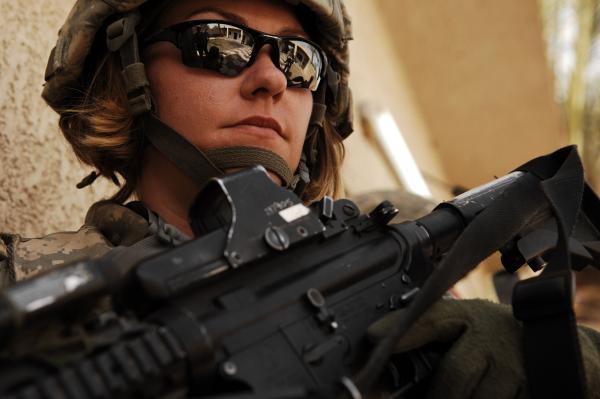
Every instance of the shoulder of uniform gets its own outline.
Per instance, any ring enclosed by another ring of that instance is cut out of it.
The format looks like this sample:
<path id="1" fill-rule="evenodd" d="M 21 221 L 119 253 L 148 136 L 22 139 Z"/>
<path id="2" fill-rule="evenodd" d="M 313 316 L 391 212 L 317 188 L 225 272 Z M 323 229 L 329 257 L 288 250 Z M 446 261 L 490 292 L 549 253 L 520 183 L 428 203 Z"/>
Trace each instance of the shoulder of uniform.
<path id="1" fill-rule="evenodd" d="M 109 201 L 101 201 L 96 203 L 89 209 L 85 219 L 85 224 L 97 228 L 113 246 L 129 246 L 139 241 L 145 237 L 151 234 L 147 217 L 142 215 L 147 212 L 140 202 L 133 202 L 125 206 Z"/>
<path id="2" fill-rule="evenodd" d="M 14 271 L 14 276 L 17 281 L 61 265 L 87 259 L 95 258 L 104 254 L 113 247 L 97 228 L 85 225 L 76 232 L 58 232 L 39 238 L 28 239 L 15 235 L 10 245 L 10 255 L 8 259 L 10 268 Z"/>
<path id="3" fill-rule="evenodd" d="M 85 259 L 92 259 L 103 255 L 116 246 L 129 246 L 139 241 L 150 234 L 148 220 L 140 214 L 145 210 L 137 203 L 129 207 L 106 201 L 102 201 L 92 205 L 87 214 L 85 224 L 78 231 L 70 232 L 59 232 L 38 238 L 24 238 L 19 235 L 0 233 L 0 286 L 4 286 L 3 281 L 14 282 L 54 268 L 61 265 L 71 263 Z"/>

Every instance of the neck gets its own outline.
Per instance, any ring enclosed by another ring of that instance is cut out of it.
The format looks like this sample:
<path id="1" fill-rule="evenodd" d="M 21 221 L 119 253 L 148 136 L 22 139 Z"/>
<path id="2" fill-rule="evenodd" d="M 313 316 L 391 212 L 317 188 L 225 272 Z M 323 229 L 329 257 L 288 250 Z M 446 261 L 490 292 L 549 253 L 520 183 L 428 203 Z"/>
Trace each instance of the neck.
<path id="1" fill-rule="evenodd" d="M 153 146 L 149 145 L 144 153 L 141 177 L 138 186 L 138 194 L 147 207 L 158 214 L 168 223 L 174 226 L 187 235 L 193 238 L 193 233 L 188 221 L 188 211 L 199 190 L 199 186 L 191 179 L 179 170 L 176 166 L 157 150 Z"/>

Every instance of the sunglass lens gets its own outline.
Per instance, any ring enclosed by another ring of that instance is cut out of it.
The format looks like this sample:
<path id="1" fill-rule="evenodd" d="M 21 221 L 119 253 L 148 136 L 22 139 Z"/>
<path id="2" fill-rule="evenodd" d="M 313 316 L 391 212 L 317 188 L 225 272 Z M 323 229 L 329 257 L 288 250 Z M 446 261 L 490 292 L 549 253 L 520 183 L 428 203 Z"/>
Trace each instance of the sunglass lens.
<path id="1" fill-rule="evenodd" d="M 227 76 L 238 76 L 247 65 L 252 57 L 255 39 L 251 32 L 242 28 L 224 23 L 207 22 L 194 24 L 183 31 L 179 41 L 182 51 L 183 63 L 189 67 L 208 69 Z M 279 45 L 279 68 L 285 75 L 289 86 L 305 88 L 313 91 L 317 89 L 324 66 L 324 61 L 320 51 L 308 41 L 285 38 L 277 41 Z"/>
<path id="2" fill-rule="evenodd" d="M 182 44 L 186 48 L 182 49 L 184 64 L 192 67 L 208 69 L 229 76 L 237 76 L 247 64 L 250 59 L 254 42 L 253 37 L 237 27 L 225 24 L 215 23 L 207 23 L 194 26 L 184 32 Z"/>
<path id="3" fill-rule="evenodd" d="M 280 68 L 286 76 L 289 86 L 306 88 L 314 91 L 317 87 L 323 66 L 323 61 L 320 52 L 310 43 L 299 40 L 282 40 L 280 43 Z"/>

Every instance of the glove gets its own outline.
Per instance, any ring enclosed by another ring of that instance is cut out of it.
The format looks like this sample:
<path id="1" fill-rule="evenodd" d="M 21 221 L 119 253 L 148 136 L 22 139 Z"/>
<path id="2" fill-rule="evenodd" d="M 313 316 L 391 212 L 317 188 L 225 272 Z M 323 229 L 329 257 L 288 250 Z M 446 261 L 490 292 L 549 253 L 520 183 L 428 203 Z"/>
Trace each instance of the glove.
<path id="1" fill-rule="evenodd" d="M 523 362 L 522 347 L 522 334 L 520 322 L 514 319 L 510 307 L 483 300 L 462 300 L 442 299 L 429 309 L 394 346 L 393 353 L 401 353 L 433 344 L 438 348 L 443 348 L 440 361 L 427 383 L 425 399 L 459 399 L 468 398 L 523 399 L 530 398 L 527 385 Z M 591 399 L 600 398 L 600 333 L 589 328 L 579 327 L 579 337 L 587 380 L 587 397 Z M 390 314 L 371 325 L 368 330 L 369 337 L 375 341 L 382 339 L 397 321 L 402 310 Z M 552 348 L 548 348 L 548 356 L 552 357 Z"/>

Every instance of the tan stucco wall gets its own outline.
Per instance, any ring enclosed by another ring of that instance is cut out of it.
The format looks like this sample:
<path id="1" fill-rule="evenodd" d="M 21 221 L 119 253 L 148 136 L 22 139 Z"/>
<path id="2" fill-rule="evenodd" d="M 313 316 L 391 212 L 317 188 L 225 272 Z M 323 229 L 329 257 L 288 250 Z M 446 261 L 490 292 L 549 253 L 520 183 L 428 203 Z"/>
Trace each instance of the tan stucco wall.
<path id="1" fill-rule="evenodd" d="M 439 0 L 377 0 L 389 33 L 394 39 L 394 49 L 409 79 L 408 88 L 412 93 L 434 146 L 450 182 L 468 187 L 474 187 L 505 173 L 534 157 L 554 150 L 568 142 L 559 108 L 553 100 L 553 77 L 545 57 L 546 53 L 540 12 L 537 0 L 512 0 L 492 1 L 470 0 L 447 1 Z"/>
<path id="2" fill-rule="evenodd" d="M 35 236 L 55 231 L 74 229 L 81 225 L 87 208 L 107 185 L 100 184 L 93 189 L 77 190 L 74 185 L 89 172 L 74 159 L 66 142 L 58 131 L 56 114 L 40 98 L 47 56 L 56 39 L 56 34 L 73 1 L 68 0 L 0 0 L 0 20 L 2 24 L 0 31 L 0 231 L 21 233 L 26 236 Z"/>
<path id="3" fill-rule="evenodd" d="M 369 103 L 388 108 L 392 113 L 429 185 L 438 199 L 449 198 L 440 182 L 471 188 L 504 174 L 526 161 L 567 144 L 567 136 L 559 108 L 553 100 L 553 78 L 546 59 L 540 12 L 537 0 L 513 0 L 482 2 L 478 0 L 441 1 L 401 0 L 378 0 L 374 1 L 346 0 L 355 28 L 355 39 L 351 46 L 352 83 L 356 104 Z M 356 133 L 348 141 L 349 155 L 345 169 L 345 179 L 351 193 L 372 189 L 387 189 L 399 186 L 371 142 L 365 136 L 359 120 L 355 117 Z"/>
<path id="4" fill-rule="evenodd" d="M 350 43 L 351 55 L 351 86 L 353 90 L 355 109 L 355 132 L 346 142 L 348 153 L 344 169 L 344 181 L 350 194 L 354 195 L 374 190 L 400 189 L 399 181 L 384 161 L 380 151 L 372 140 L 367 137 L 360 120 L 360 108 L 366 104 L 387 109 L 391 112 L 416 160 L 423 173 L 445 181 L 445 173 L 430 139 L 430 135 L 409 85 L 410 76 L 406 74 L 403 62 L 398 56 L 394 44 L 395 38 L 391 35 L 384 16 L 376 1 L 346 0 L 345 3 L 353 20 L 354 40 Z M 448 199 L 447 190 L 434 186 L 429 187 L 438 199 Z"/>

